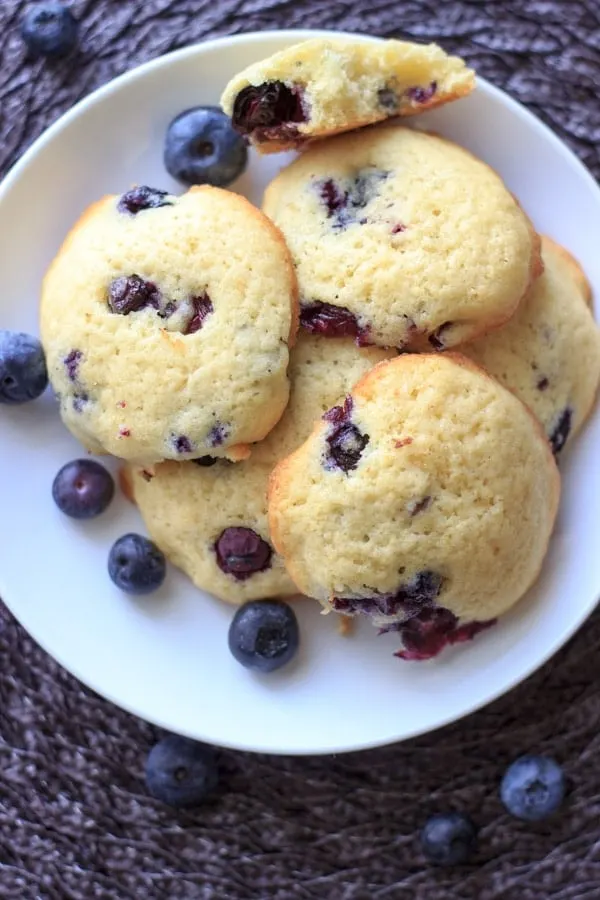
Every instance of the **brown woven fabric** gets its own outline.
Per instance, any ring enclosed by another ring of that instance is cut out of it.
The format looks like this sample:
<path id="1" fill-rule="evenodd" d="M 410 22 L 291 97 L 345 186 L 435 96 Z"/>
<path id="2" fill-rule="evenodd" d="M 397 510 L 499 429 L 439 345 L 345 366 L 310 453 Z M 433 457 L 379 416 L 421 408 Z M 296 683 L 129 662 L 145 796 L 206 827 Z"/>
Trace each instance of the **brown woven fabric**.
<path id="1" fill-rule="evenodd" d="M 158 732 L 85 690 L 46 656 L 4 610 L 0 618 L 0 897 L 24 900 L 213 900 L 447 900 L 598 900 L 600 896 L 600 699 L 596 685 L 600 619 L 597 614 L 570 645 L 525 685 L 462 723 L 416 741 L 368 753 L 334 758 L 290 759 L 223 753 L 223 792 L 212 805 L 191 813 L 177 813 L 148 798 L 144 788 L 142 765 Z M 82 45 L 74 61 L 50 65 L 26 60 L 17 32 L 25 2 L 3 0 L 0 4 L 0 170 L 3 174 L 30 142 L 79 98 L 128 68 L 182 45 L 218 34 L 283 27 L 329 27 L 442 41 L 445 47 L 466 57 L 483 74 L 530 106 L 580 154 L 597 176 L 600 172 L 600 106 L 596 95 L 600 71 L 600 4 L 595 0 L 436 0 L 369 0 L 81 0 L 72 4 L 82 21 Z M 566 811 L 554 824 L 533 829 L 510 820 L 499 804 L 496 787 L 506 762 L 525 751 L 553 753 L 565 765 L 572 787 Z M 421 861 L 415 835 L 429 812 L 450 808 L 469 810 L 481 827 L 481 850 L 476 864 L 453 872 L 432 872 Z M 0 560 L 2 528 L 9 527 L 7 511 L 0 512 Z"/>

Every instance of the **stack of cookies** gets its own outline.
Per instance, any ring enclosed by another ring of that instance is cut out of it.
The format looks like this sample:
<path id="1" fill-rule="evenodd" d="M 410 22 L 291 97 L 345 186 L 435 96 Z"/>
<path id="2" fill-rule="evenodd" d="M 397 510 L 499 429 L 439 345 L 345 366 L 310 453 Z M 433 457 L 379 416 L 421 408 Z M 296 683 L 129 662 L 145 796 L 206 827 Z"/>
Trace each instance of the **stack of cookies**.
<path id="1" fill-rule="evenodd" d="M 549 238 L 540 239 L 526 214 L 495 172 L 464 149 L 434 134 L 403 127 L 398 119 L 467 95 L 475 84 L 473 71 L 438 48 L 391 41 L 375 44 L 313 39 L 251 67 L 227 85 L 221 105 L 259 152 L 302 151 L 267 187 L 262 213 L 236 194 L 203 186 L 178 197 L 145 187 L 102 200 L 86 213 L 70 234 L 45 279 L 42 306 L 42 336 L 65 423 L 87 448 L 126 459 L 129 486 L 154 541 L 201 588 L 230 603 L 303 593 L 343 616 L 366 615 L 379 629 L 398 632 L 403 658 L 424 659 L 487 628 L 522 597 L 539 574 L 554 524 L 561 489 L 556 459 L 586 420 L 600 379 L 600 334 L 591 315 L 589 286 L 576 260 Z"/>

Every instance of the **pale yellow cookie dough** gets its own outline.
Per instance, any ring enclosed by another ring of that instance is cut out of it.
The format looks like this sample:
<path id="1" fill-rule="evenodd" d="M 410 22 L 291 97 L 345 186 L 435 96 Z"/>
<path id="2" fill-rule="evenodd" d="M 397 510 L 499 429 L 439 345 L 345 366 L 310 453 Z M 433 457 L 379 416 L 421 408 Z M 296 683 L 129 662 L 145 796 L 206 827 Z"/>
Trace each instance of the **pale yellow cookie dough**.
<path id="1" fill-rule="evenodd" d="M 457 624 L 488 622 L 514 606 L 536 579 L 546 552 L 558 506 L 561 481 L 547 441 L 536 419 L 513 394 L 460 354 L 404 355 L 376 367 L 357 383 L 345 404 L 321 420 L 301 447 L 277 465 L 270 479 L 269 520 L 272 540 L 298 587 L 330 609 L 349 614 L 365 613 L 379 624 L 408 620 L 422 612 L 445 610 Z"/>
<path id="2" fill-rule="evenodd" d="M 555 452 L 559 452 L 581 427 L 592 408 L 600 379 L 600 332 L 589 309 L 590 287 L 581 268 L 570 254 L 545 236 L 542 240 L 542 253 L 545 269 L 543 274 L 534 284 L 512 319 L 502 328 L 462 348 L 463 352 L 516 394 L 531 409 L 541 422 Z"/>
<path id="3" fill-rule="evenodd" d="M 92 206 L 73 228 L 44 279 L 41 307 L 41 331 L 51 382 L 60 399 L 63 421 L 88 449 L 144 463 L 197 457 L 207 453 L 237 459 L 247 456 L 249 443 L 263 439 L 278 421 L 288 401 L 288 348 L 297 330 L 297 286 L 289 254 L 279 231 L 262 213 L 237 194 L 209 187 L 193 188 L 181 197 L 165 197 L 163 205 L 133 213 L 119 210 L 119 197 L 108 196 Z M 140 309 L 129 310 L 141 294 Z"/>
<path id="4" fill-rule="evenodd" d="M 358 349 L 350 339 L 325 340 L 301 334 L 290 360 L 291 397 L 289 405 L 281 420 L 265 441 L 255 446 L 249 459 L 233 465 L 223 460 L 203 459 L 202 464 L 165 462 L 149 469 L 129 466 L 131 491 L 151 536 L 174 564 L 184 570 L 197 586 L 230 603 L 239 604 L 248 600 L 296 594 L 298 590 L 287 574 L 281 557 L 272 551 L 267 522 L 267 488 L 269 476 L 275 462 L 294 449 L 307 437 L 319 416 L 346 394 L 353 384 L 373 366 L 391 354 L 376 348 Z M 216 546 L 225 530 L 233 528 L 250 529 L 252 534 L 234 533 L 231 539 L 252 555 L 259 569 L 241 579 L 219 567 Z"/>
<path id="5" fill-rule="evenodd" d="M 411 116 L 469 94 L 475 86 L 475 75 L 458 56 L 450 56 L 435 44 L 426 45 L 403 41 L 357 42 L 341 38 L 315 38 L 290 47 L 248 67 L 229 82 L 221 99 L 222 108 L 261 153 L 270 153 L 297 147 L 309 140 L 362 127 L 395 116 Z"/>
<path id="6" fill-rule="evenodd" d="M 461 147 L 443 138 L 402 127 L 385 125 L 330 139 L 310 147 L 276 177 L 266 190 L 263 209 L 282 230 L 291 250 L 299 282 L 302 325 L 318 331 L 331 312 L 351 318 L 357 340 L 412 350 L 451 348 L 498 327 L 510 318 L 541 268 L 538 238 L 522 209 L 493 170 Z"/>

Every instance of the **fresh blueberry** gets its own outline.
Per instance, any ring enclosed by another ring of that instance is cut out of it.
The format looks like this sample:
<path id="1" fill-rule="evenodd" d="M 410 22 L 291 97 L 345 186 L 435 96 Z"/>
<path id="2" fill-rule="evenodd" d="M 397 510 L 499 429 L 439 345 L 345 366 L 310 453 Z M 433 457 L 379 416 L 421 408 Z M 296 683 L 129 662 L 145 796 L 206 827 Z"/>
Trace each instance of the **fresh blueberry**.
<path id="1" fill-rule="evenodd" d="M 424 856 L 432 864 L 442 866 L 451 866 L 465 864 L 475 852 L 477 847 L 477 828 L 471 819 L 466 815 L 456 812 L 433 815 L 426 823 L 421 832 L 421 845 Z"/>
<path id="2" fill-rule="evenodd" d="M 216 789 L 219 779 L 216 753 L 213 747 L 176 735 L 170 735 L 158 742 L 149 753 L 146 764 L 146 783 L 151 796 L 173 807 L 191 807 L 203 803 Z"/>
<path id="3" fill-rule="evenodd" d="M 120 538 L 115 542 L 110 551 L 108 565 L 109 574 L 114 583 L 123 591 L 130 594 L 139 595 L 150 593 L 160 587 L 166 577 L 166 561 L 163 553 L 152 541 L 138 534 L 130 533 Z"/>
<path id="4" fill-rule="evenodd" d="M 235 659 L 247 668 L 266 673 L 273 671 L 287 664 L 296 654 L 299 644 L 299 631 L 297 619 L 291 607 L 280 601 L 268 600 L 249 602 L 240 607 L 232 620 L 229 631 L 229 648 Z"/>
<path id="5" fill-rule="evenodd" d="M 502 801 L 509 813 L 520 819 L 531 822 L 541 821 L 556 812 L 561 805 L 565 795 L 565 778 L 562 769 L 552 758 L 536 756 L 523 756 L 510 765 L 501 782 L 500 795 Z"/>
<path id="6" fill-rule="evenodd" d="M 185 184 L 208 184 L 219 187 L 226 187 L 241 175 L 247 165 L 247 148 L 243 138 L 235 131 L 228 116 L 215 106 L 190 108 L 177 116 L 168 127 L 164 149 L 164 164 L 171 176 Z"/>
<path id="7" fill-rule="evenodd" d="M 66 56 L 75 47 L 78 37 L 78 23 L 69 9 L 60 2 L 43 2 L 33 6 L 26 12 L 21 24 L 21 35 L 29 50 L 34 54 L 44 56 L 56 58 Z"/>
<path id="8" fill-rule="evenodd" d="M 42 394 L 48 383 L 48 377 L 44 353 L 41 343 L 34 337 L 23 333 L 0 330 L 0 403 L 9 404 L 19 404 L 33 400 Z"/>
<path id="9" fill-rule="evenodd" d="M 115 487 L 112 475 L 100 464 L 90 459 L 78 459 L 68 463 L 61 468 L 54 480 L 52 490 L 53 499 L 61 511 L 72 518 L 81 519 L 92 518 L 104 512 L 113 499 Z"/>

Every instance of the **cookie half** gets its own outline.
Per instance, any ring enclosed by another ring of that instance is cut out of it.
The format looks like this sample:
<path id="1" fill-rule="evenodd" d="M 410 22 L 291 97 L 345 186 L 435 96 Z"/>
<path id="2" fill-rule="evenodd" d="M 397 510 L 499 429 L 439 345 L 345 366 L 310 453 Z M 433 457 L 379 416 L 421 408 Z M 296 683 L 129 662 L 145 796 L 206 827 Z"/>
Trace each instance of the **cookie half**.
<path id="1" fill-rule="evenodd" d="M 265 437 L 280 418 L 288 401 L 288 348 L 297 331 L 297 285 L 288 250 L 278 229 L 245 199 L 233 193 L 209 187 L 193 188 L 179 197 L 141 186 L 120 197 L 108 196 L 92 206 L 71 231 L 44 279 L 41 306 L 41 331 L 51 382 L 59 397 L 64 422 L 89 450 L 145 463 L 210 455 L 237 459 L 248 455 L 248 445 Z"/>
<path id="2" fill-rule="evenodd" d="M 532 287 L 511 320 L 502 328 L 462 348 L 464 353 L 510 389 L 528 406 L 541 422 L 556 455 L 565 445 L 580 429 L 592 408 L 600 379 L 600 333 L 589 307 L 591 291 L 582 269 L 569 253 L 549 238 L 542 237 L 544 272 Z"/>
<path id="3" fill-rule="evenodd" d="M 174 564 L 184 570 L 197 586 L 230 603 L 239 604 L 248 600 L 296 594 L 298 590 L 287 573 L 282 558 L 273 549 L 267 522 L 267 495 L 268 479 L 275 463 L 298 446 L 308 436 L 315 422 L 331 405 L 344 396 L 354 382 L 389 354 L 376 348 L 358 349 L 349 338 L 327 341 L 308 335 L 301 335 L 291 354 L 290 375 L 292 388 L 289 406 L 281 420 L 265 441 L 255 446 L 250 459 L 234 464 L 208 456 L 186 463 L 166 462 L 150 468 L 130 466 L 128 470 L 131 491 L 151 536 Z"/>
<path id="4" fill-rule="evenodd" d="M 362 43 L 348 40 L 315 38 L 293 46 L 247 68 L 227 84 L 221 100 L 223 110 L 232 117 L 233 124 L 262 154 L 297 148 L 307 141 L 355 129 L 396 116 L 411 116 L 469 94 L 475 86 L 475 74 L 459 57 L 447 55 L 439 46 L 392 40 L 375 43 Z"/>
<path id="5" fill-rule="evenodd" d="M 558 469 L 538 421 L 514 395 L 464 357 L 457 354 L 404 355 L 376 367 L 358 382 L 343 404 L 327 412 L 306 442 L 274 469 L 269 489 L 269 521 L 273 543 L 301 591 L 320 600 L 324 607 L 348 615 L 364 614 L 380 627 L 399 631 L 407 658 L 429 658 L 447 644 L 469 639 L 516 603 L 536 579 L 548 546 L 557 510 L 560 488 Z"/>
<path id="6" fill-rule="evenodd" d="M 512 315 L 541 268 L 539 239 L 523 210 L 494 171 L 463 148 L 440 137 L 402 127 L 385 125 L 326 140 L 309 148 L 271 182 L 265 194 L 263 210 L 280 227 L 291 250 L 299 282 L 302 325 L 310 331 L 327 335 L 352 335 L 360 342 L 411 350 L 452 348 L 504 324 Z"/>

